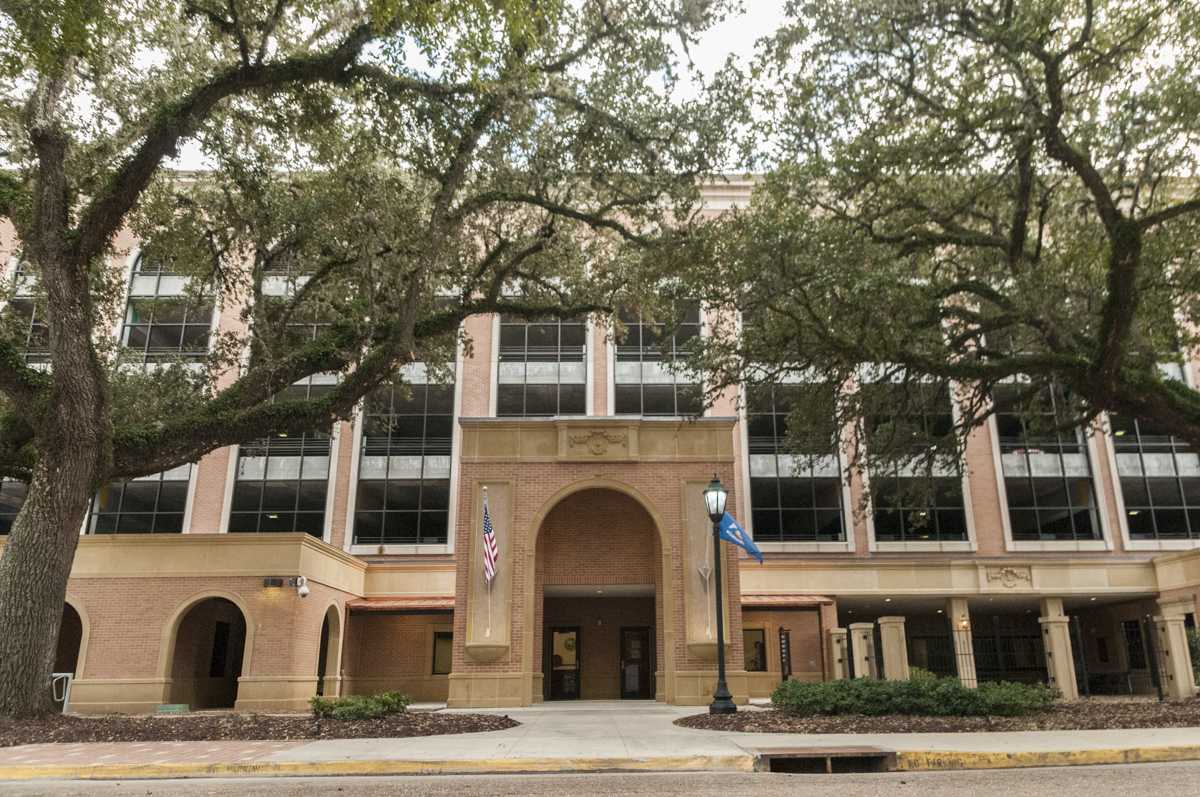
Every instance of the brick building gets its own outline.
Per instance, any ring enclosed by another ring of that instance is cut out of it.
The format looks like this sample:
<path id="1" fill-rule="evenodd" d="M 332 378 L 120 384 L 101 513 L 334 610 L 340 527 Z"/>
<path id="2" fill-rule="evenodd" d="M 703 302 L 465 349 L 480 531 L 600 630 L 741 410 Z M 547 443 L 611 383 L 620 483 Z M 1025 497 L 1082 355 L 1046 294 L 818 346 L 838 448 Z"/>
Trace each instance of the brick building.
<path id="1" fill-rule="evenodd" d="M 491 316 L 467 320 L 473 353 L 444 368 L 410 367 L 404 376 L 411 389 L 386 388 L 367 398 L 355 420 L 294 438 L 281 436 L 214 452 L 193 465 L 101 489 L 85 525 L 71 578 L 56 671 L 75 673 L 71 705 L 78 711 L 149 711 L 162 702 L 245 709 L 298 709 L 313 695 L 396 690 L 457 706 L 516 706 L 548 699 L 652 698 L 682 705 L 708 703 L 715 676 L 710 530 L 700 493 L 715 472 L 730 489 L 730 507 L 767 555 L 762 565 L 725 545 L 727 661 L 735 701 L 768 695 L 783 676 L 816 680 L 856 674 L 900 677 L 913 665 L 973 682 L 994 678 L 1050 681 L 1065 693 L 1149 691 L 1156 682 L 1176 697 L 1195 692 L 1186 639 L 1200 585 L 1200 456 L 1169 436 L 1130 420 L 1110 419 L 1105 431 L 1033 439 L 1018 416 L 1003 411 L 972 435 L 961 470 L 940 475 L 933 504 L 907 508 L 882 474 L 872 488 L 876 505 L 859 512 L 863 483 L 844 474 L 841 456 L 814 456 L 799 464 L 779 447 L 795 383 L 725 397 L 700 417 L 699 378 L 668 366 L 688 336 L 705 334 L 712 315 L 697 304 L 672 337 L 633 317 L 620 343 L 590 320 L 533 323 Z M 123 239 L 112 264 L 126 274 L 126 307 L 113 332 L 147 362 L 202 354 L 212 331 L 238 329 L 238 308 L 184 298 L 180 278 L 139 259 L 136 241 Z M 17 287 L 5 310 L 27 324 L 29 359 L 36 362 L 45 328 L 18 272 Z M 500 547 L 498 575 L 489 589 L 482 576 L 482 504 L 485 491 Z M 0 482 L 0 536 L 21 504 L 21 484 Z M 708 195 L 713 212 L 746 198 L 750 186 L 736 183 Z M 1177 365 L 1176 377 L 1196 385 L 1197 362 Z M 4 262 L 15 248 L 10 229 L 0 240 Z M 310 393 L 326 383 L 315 377 L 293 389 Z M 292 580 L 304 576 L 310 595 L 301 597 Z"/>

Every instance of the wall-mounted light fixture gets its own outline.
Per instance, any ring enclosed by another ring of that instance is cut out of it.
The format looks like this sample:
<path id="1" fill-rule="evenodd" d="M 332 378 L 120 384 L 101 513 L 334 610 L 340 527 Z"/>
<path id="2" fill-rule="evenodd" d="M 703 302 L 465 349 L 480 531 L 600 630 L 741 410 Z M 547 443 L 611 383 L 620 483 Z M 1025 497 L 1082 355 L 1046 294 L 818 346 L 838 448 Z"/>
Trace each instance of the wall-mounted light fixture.
<path id="1" fill-rule="evenodd" d="M 298 576 L 294 577 L 265 577 L 263 583 L 264 588 L 281 588 L 285 586 L 294 587 L 297 593 L 300 598 L 306 598 L 310 593 L 310 589 L 307 585 L 307 578 L 303 576 Z"/>

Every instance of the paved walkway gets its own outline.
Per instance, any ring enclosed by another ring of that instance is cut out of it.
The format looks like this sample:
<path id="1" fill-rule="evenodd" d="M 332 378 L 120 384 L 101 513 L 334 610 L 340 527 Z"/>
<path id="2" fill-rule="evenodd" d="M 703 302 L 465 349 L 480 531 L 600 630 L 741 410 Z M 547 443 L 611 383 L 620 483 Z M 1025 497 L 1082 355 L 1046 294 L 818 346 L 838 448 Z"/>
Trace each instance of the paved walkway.
<path id="1" fill-rule="evenodd" d="M 464 735 L 403 738 L 274 742 L 203 742 L 40 744 L 0 749 L 0 779 L 28 777 L 117 777 L 234 774 L 364 774 L 453 772 L 580 771 L 613 769 L 752 770 L 759 751 L 781 748 L 868 746 L 898 752 L 900 768 L 931 769 L 1200 759 L 1200 728 L 1094 731 L 913 734 L 780 734 L 724 733 L 681 728 L 672 721 L 703 709 L 668 706 L 651 702 L 577 702 L 489 712 L 511 716 L 522 724 L 507 730 Z"/>

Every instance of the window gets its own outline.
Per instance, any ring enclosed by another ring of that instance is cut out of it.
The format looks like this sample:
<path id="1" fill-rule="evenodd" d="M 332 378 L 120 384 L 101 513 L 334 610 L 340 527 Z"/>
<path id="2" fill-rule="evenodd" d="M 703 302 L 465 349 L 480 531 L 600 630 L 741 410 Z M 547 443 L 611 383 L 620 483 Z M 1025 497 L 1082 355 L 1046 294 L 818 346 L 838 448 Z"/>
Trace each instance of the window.
<path id="1" fill-rule="evenodd" d="M 1070 417 L 1067 395 L 1058 387 L 1030 394 L 1026 384 L 999 385 L 993 392 L 1003 474 L 1013 540 L 1098 540 L 1099 531 L 1092 477 L 1083 429 L 1067 427 Z"/>
<path id="2" fill-rule="evenodd" d="M 229 524 L 229 532 L 304 532 L 319 538 L 324 534 L 325 511 L 330 462 L 330 434 L 328 429 L 297 434 L 280 433 L 240 446 Z M 305 382 L 292 385 L 280 394 L 282 401 L 315 398 L 331 389 L 333 385 L 317 383 L 315 377 Z"/>
<path id="3" fill-rule="evenodd" d="M 435 631 L 433 641 L 432 675 L 446 675 L 451 672 L 452 664 L 452 632 L 446 631 Z"/>
<path id="4" fill-rule="evenodd" d="M 49 332 L 40 300 L 24 297 L 10 299 L 5 310 L 5 333 L 22 353 L 27 363 L 46 363 L 50 361 L 48 336 Z"/>
<path id="5" fill-rule="evenodd" d="M 968 539 L 961 481 L 961 477 L 934 478 L 932 495 L 926 488 L 911 484 L 912 479 L 905 477 L 883 477 L 873 479 L 871 485 L 875 540 L 891 542 L 964 541 Z"/>
<path id="6" fill-rule="evenodd" d="M 1200 457 L 1184 442 L 1172 436 L 1168 431 L 1159 429 L 1151 422 L 1113 414 L 1110 418 L 1118 472 L 1130 537 L 1135 540 L 1180 539 L 1200 539 Z"/>
<path id="7" fill-rule="evenodd" d="M 817 402 L 817 411 L 828 401 L 828 416 L 833 423 L 833 389 L 826 385 L 802 384 L 767 384 L 747 386 L 747 418 L 749 443 L 751 502 L 754 538 L 758 541 L 790 542 L 794 541 L 827 542 L 844 540 L 841 468 L 839 453 L 821 453 L 824 441 L 829 439 L 822 430 L 815 431 L 809 442 L 802 439 L 789 440 L 788 417 L 798 402 Z M 793 444 L 802 451 L 793 454 L 788 447 Z"/>
<path id="8" fill-rule="evenodd" d="M 422 363 L 406 368 L 404 383 L 384 387 L 368 397 L 364 405 L 354 528 L 354 544 L 446 544 L 448 534 L 449 482 L 454 410 L 454 383 L 433 382 Z"/>
<path id="9" fill-rule="evenodd" d="M 214 307 L 213 299 L 202 292 L 198 295 L 188 295 L 189 277 L 172 271 L 164 265 L 139 257 L 134 266 L 122 335 L 122 343 L 136 360 L 146 363 L 182 360 L 198 361 L 207 355 Z"/>
<path id="10" fill-rule="evenodd" d="M 873 509 L 874 536 L 877 542 L 960 542 L 969 540 L 962 487 L 962 472 L 957 463 L 950 466 L 933 463 L 926 472 L 918 472 L 909 464 L 871 474 L 870 492 Z M 909 385 L 905 386 L 908 396 L 896 399 L 896 406 L 903 407 L 905 412 L 877 412 L 867 419 L 867 445 L 872 439 L 885 441 L 888 448 L 899 451 L 906 447 L 924 449 L 953 434 L 954 427 L 951 398 L 945 385 Z M 901 388 L 890 383 L 874 383 L 862 389 L 878 392 L 873 400 L 875 407 L 889 407 L 888 394 Z"/>
<path id="11" fill-rule="evenodd" d="M 167 362 L 180 359 L 194 361 L 200 360 L 207 355 L 213 308 L 212 299 L 179 297 L 167 299 L 130 297 L 121 342 L 135 359 L 144 363 Z"/>
<path id="12" fill-rule="evenodd" d="M 584 319 L 557 320 L 553 319 L 529 322 L 501 317 L 498 377 L 497 412 L 500 416 L 530 417 L 581 414 L 586 413 L 586 332 Z"/>
<path id="13" fill-rule="evenodd" d="M 1147 669 L 1147 662 L 1143 636 L 1140 621 L 1136 620 L 1122 621 L 1122 629 L 1125 640 L 1128 658 L 1128 670 L 1142 670 Z"/>
<path id="14" fill-rule="evenodd" d="M 28 486 L 22 482 L 10 479 L 0 479 L 0 535 L 7 535 L 10 531 L 14 521 L 24 502 Z"/>
<path id="15" fill-rule="evenodd" d="M 703 402 L 699 376 L 695 372 L 678 367 L 688 355 L 687 344 L 700 335 L 700 302 L 691 300 L 682 307 L 680 321 L 669 330 L 667 324 L 650 322 L 629 311 L 621 311 L 620 318 L 626 329 L 625 339 L 616 344 L 614 381 L 615 385 L 614 413 L 653 416 L 693 416 L 702 414 Z"/>
<path id="16" fill-rule="evenodd" d="M 745 671 L 750 672 L 767 672 L 767 654 L 765 630 L 761 629 L 743 629 Z"/>
<path id="17" fill-rule="evenodd" d="M 192 470 L 191 465 L 185 465 L 163 472 L 135 479 L 110 482 L 99 490 L 93 500 L 88 523 L 88 532 L 93 534 L 112 533 L 178 533 L 182 531 L 188 488 Z"/>

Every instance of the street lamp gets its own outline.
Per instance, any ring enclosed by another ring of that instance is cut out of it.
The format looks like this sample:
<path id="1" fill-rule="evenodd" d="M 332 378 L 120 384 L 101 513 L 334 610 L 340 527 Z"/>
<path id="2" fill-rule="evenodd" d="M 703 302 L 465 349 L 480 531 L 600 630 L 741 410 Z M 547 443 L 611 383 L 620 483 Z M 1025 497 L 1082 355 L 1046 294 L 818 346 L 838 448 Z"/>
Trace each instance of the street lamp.
<path id="1" fill-rule="evenodd" d="M 737 712 L 737 707 L 733 702 L 726 683 L 723 619 L 722 580 L 720 530 L 720 524 L 725 512 L 727 492 L 715 474 L 713 479 L 703 492 L 705 504 L 712 524 L 713 540 L 717 637 L 717 658 L 718 674 L 716 688 L 709 709 L 711 714 L 727 714 Z"/>

